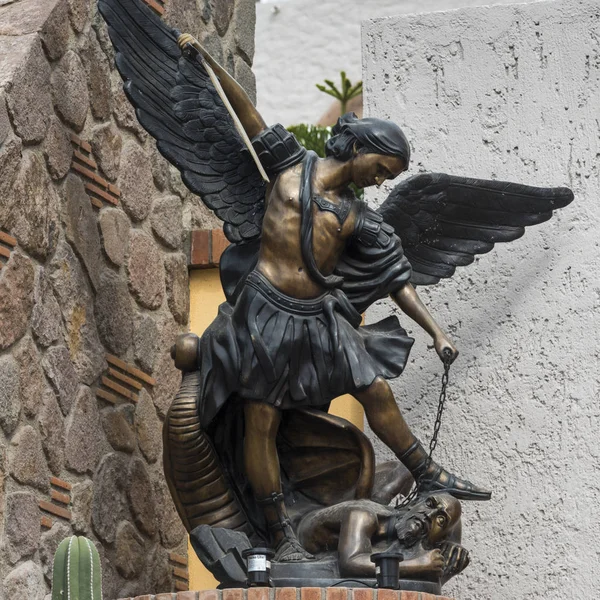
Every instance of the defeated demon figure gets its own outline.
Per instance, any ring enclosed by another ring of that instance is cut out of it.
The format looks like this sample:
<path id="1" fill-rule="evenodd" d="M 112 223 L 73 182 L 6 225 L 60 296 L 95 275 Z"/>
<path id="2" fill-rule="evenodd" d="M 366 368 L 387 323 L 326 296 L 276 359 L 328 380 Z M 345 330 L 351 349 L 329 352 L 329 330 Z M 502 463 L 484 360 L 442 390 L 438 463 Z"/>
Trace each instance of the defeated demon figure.
<path id="1" fill-rule="evenodd" d="M 454 475 L 431 460 L 403 418 L 387 381 L 402 373 L 413 342 L 393 315 L 373 325 L 361 326 L 361 313 L 376 301 L 389 295 L 403 311 L 431 336 L 437 355 L 454 360 L 459 352 L 422 303 L 412 284 L 428 285 L 453 275 L 456 266 L 472 263 L 475 255 L 490 251 L 495 244 L 520 238 L 525 226 L 543 222 L 573 199 L 568 188 L 541 188 L 426 173 L 403 180 L 377 212 L 355 197 L 348 185 L 368 187 L 399 176 L 409 168 L 410 145 L 398 126 L 388 121 L 344 115 L 333 130 L 324 160 L 307 151 L 280 125 L 268 127 L 242 88 L 189 34 L 179 35 L 137 0 L 99 0 L 116 52 L 116 63 L 140 123 L 156 138 L 159 151 L 180 169 L 184 183 L 225 221 L 224 232 L 232 244 L 221 258 L 221 276 L 227 299 L 202 337 L 194 362 L 185 368 L 194 374 L 195 430 L 183 436 L 194 415 L 174 426 L 185 410 L 175 404 L 167 420 L 166 446 L 167 476 L 179 510 L 188 527 L 199 522 L 239 529 L 250 523 L 255 534 L 267 539 L 276 551 L 275 561 L 309 561 L 313 556 L 299 543 L 288 517 L 278 451 L 278 433 L 285 414 L 308 406 L 326 411 L 332 398 L 350 392 L 362 405 L 370 427 L 415 477 L 420 493 L 446 506 L 439 491 L 464 500 L 488 500 L 491 493 Z M 231 106 L 269 178 L 266 184 L 239 134 L 222 98 Z M 209 462 L 202 453 L 209 445 L 217 454 Z M 189 445 L 192 434 L 210 441 Z M 317 457 L 311 466 L 317 474 L 323 468 Z"/>

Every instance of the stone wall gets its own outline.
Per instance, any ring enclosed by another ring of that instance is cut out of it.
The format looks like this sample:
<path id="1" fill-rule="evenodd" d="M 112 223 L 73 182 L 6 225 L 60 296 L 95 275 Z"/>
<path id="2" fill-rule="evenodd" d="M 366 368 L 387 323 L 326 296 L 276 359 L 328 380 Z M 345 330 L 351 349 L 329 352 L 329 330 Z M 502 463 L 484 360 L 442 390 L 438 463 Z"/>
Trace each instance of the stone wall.
<path id="1" fill-rule="evenodd" d="M 123 93 L 106 29 L 92 0 L 6 0 L 0 3 L 0 597 L 42 599 L 48 591 L 53 554 L 60 540 L 73 533 L 86 535 L 97 544 L 102 560 L 104 598 L 113 598 L 186 589 L 187 538 L 171 501 L 162 473 L 161 422 L 180 381 L 168 353 L 176 335 L 188 327 L 189 293 L 185 241 L 190 229 L 219 227 L 219 222 L 184 187 L 177 171 L 166 163 L 139 124 Z M 171 24 L 197 35 L 254 95 L 254 81 L 250 67 L 253 55 L 254 0 L 148 1 Z"/>
<path id="2" fill-rule="evenodd" d="M 595 598 L 600 574 L 598 555 L 600 522 L 595 514 L 600 482 L 599 392 L 600 320 L 599 272 L 600 180 L 600 8 L 598 2 L 586 0 L 475 8 L 374 21 L 363 28 L 367 114 L 394 119 L 405 129 L 413 149 L 412 173 L 424 170 L 518 181 L 535 185 L 567 185 L 574 190 L 575 201 L 548 222 L 528 230 L 522 240 L 499 246 L 469 267 L 459 268 L 453 279 L 419 293 L 462 352 L 451 371 L 450 393 L 437 453 L 441 463 L 493 491 L 491 503 L 464 503 L 464 541 L 474 557 L 471 566 L 444 591 L 458 598 Z M 424 440 L 430 439 L 439 390 L 441 366 L 425 335 L 400 314 L 401 321 L 417 338 L 406 372 L 394 383 L 394 390 L 410 424 Z M 386 303 L 368 314 L 371 320 L 388 314 L 394 308 Z M 375 203 L 386 197 L 383 190 L 370 198 Z M 379 457 L 390 456 L 379 444 Z"/>
<path id="3" fill-rule="evenodd" d="M 258 87 L 258 109 L 269 124 L 280 122 L 287 126 L 296 123 L 316 123 L 335 101 L 314 86 L 327 78 L 339 81 L 339 71 L 345 70 L 352 81 L 360 81 L 362 72 L 361 51 L 361 22 L 376 18 L 486 4 L 509 4 L 515 0 L 288 0 L 284 2 L 257 4 L 256 23 L 256 51 L 254 66 Z"/>

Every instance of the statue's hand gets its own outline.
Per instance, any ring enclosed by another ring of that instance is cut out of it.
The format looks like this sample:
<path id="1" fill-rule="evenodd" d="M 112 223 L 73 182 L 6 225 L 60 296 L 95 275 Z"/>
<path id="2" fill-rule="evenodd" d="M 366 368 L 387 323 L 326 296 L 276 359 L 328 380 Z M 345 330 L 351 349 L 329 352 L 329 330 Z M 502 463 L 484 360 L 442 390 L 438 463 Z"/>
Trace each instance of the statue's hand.
<path id="1" fill-rule="evenodd" d="M 427 566 L 427 571 L 439 574 L 444 570 L 445 564 L 445 559 L 440 549 L 435 549 L 430 551 L 426 554 L 425 559 Z"/>
<path id="2" fill-rule="evenodd" d="M 182 53 L 187 43 L 192 45 L 202 56 L 211 66 L 215 62 L 213 58 L 206 49 L 202 46 L 198 40 L 188 33 L 184 33 L 179 36 L 178 41 L 178 45 Z"/>
<path id="3" fill-rule="evenodd" d="M 444 334 L 439 334 L 434 340 L 434 346 L 437 353 L 441 360 L 444 361 L 448 359 L 451 364 L 456 359 L 459 353 L 457 349 L 454 345 Z"/>

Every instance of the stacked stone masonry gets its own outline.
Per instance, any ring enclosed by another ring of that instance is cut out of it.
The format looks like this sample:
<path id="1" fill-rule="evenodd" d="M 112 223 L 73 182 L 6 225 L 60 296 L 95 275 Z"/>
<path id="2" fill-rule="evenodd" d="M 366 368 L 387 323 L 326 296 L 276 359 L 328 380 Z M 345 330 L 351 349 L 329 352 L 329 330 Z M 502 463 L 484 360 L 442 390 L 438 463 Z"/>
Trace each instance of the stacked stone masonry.
<path id="1" fill-rule="evenodd" d="M 132 598 L 124 598 L 120 600 L 452 600 L 449 598 L 421 592 L 382 589 L 348 588 L 341 587 L 317 588 L 306 587 L 302 588 L 287 587 L 283 588 L 267 588 L 257 587 L 248 589 L 235 588 L 222 590 L 188 591 L 174 594 L 145 595 Z"/>
<path id="2" fill-rule="evenodd" d="M 42 600 L 49 592 L 53 555 L 60 541 L 71 534 L 87 535 L 98 546 L 103 570 L 103 593 L 108 598 L 187 590 L 187 537 L 174 508 L 162 472 L 162 421 L 180 381 L 168 352 L 176 336 L 187 329 L 189 308 L 188 261 L 185 242 L 192 230 L 219 228 L 220 222 L 183 186 L 179 173 L 158 154 L 153 140 L 141 128 L 122 90 L 122 80 L 114 68 L 114 52 L 93 0 L 16 0 L 0 3 L 0 597 Z M 199 38 L 254 96 L 253 72 L 254 0 L 146 0 L 170 24 Z"/>

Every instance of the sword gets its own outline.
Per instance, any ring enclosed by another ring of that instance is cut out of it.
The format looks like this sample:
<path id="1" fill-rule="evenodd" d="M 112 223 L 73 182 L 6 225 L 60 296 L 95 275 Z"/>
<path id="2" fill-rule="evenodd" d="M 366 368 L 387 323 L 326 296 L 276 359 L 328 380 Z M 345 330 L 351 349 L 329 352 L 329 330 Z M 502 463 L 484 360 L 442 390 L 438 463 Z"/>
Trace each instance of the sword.
<path id="1" fill-rule="evenodd" d="M 228 99 L 223 89 L 217 76 L 202 54 L 191 42 L 186 42 L 185 49 L 192 49 L 205 69 L 219 96 L 223 102 L 226 108 L 233 120 L 234 124 L 244 143 L 251 155 L 263 179 L 268 184 L 270 180 L 240 120 Z"/>

